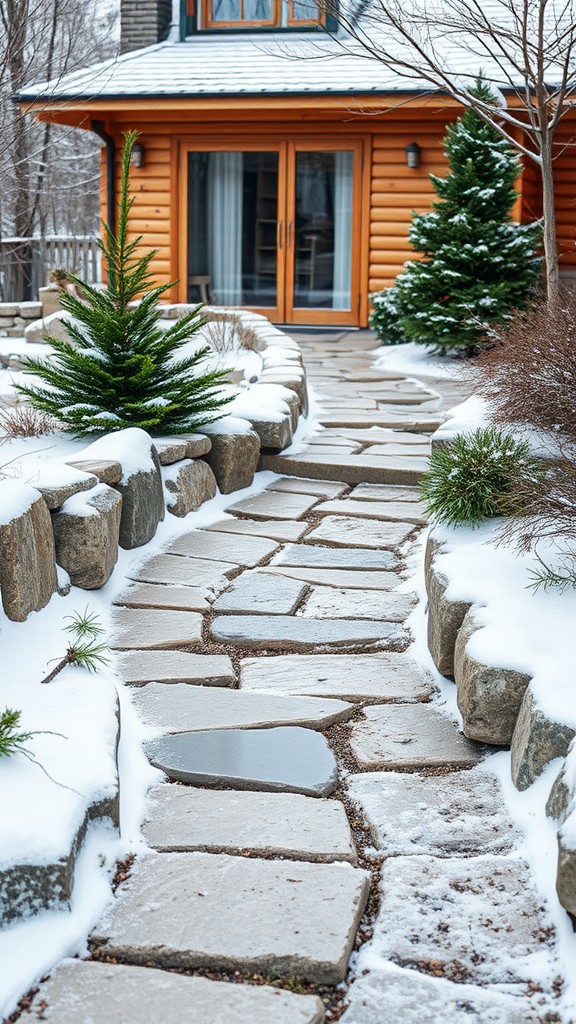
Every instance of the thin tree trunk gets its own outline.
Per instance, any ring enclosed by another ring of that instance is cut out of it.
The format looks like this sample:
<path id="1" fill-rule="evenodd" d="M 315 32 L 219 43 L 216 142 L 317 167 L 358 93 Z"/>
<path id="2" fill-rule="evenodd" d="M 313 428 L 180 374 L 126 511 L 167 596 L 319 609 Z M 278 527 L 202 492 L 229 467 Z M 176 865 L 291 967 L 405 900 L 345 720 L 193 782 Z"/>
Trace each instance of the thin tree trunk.
<path id="1" fill-rule="evenodd" d="M 556 217 L 552 153 L 552 139 L 548 137 L 543 141 L 542 152 L 542 197 L 543 219 L 543 240 L 547 298 L 549 305 L 554 305 L 558 301 L 560 288 L 558 248 L 556 230 Z"/>

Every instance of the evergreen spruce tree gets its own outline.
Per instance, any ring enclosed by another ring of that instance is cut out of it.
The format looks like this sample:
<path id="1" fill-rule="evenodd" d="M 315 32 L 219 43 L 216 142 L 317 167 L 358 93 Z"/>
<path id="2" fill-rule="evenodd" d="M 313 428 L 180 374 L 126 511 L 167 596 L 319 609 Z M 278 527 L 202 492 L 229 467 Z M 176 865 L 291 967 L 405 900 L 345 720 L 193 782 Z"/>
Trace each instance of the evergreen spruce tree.
<path id="1" fill-rule="evenodd" d="M 521 169 L 519 160 L 506 140 L 474 111 L 469 108 L 447 131 L 444 146 L 450 170 L 446 177 L 430 176 L 439 199 L 430 213 L 414 214 L 409 239 L 415 250 L 424 256 L 421 260 L 409 262 L 393 288 L 375 296 L 371 325 L 384 342 L 413 341 L 432 345 L 438 350 L 463 349 L 472 355 L 481 347 L 491 323 L 506 321 L 513 309 L 525 304 L 537 279 L 540 263 L 537 253 L 540 236 L 540 224 L 520 225 L 512 221 L 510 211 L 517 197 L 514 186 Z M 479 79 L 473 93 L 488 102 L 496 102 L 489 86 Z"/>
<path id="2" fill-rule="evenodd" d="M 211 349 L 207 345 L 189 354 L 181 352 L 204 322 L 198 306 L 165 330 L 159 324 L 162 315 L 157 301 L 172 285 L 155 286 L 149 267 L 156 251 L 137 256 L 141 235 L 129 242 L 128 231 L 133 198 L 129 198 L 130 156 L 137 132 L 127 132 L 123 149 L 117 231 L 104 224 L 104 239 L 99 244 L 107 264 L 108 284 L 101 291 L 72 276 L 83 298 L 63 292 L 61 306 L 74 319 L 65 321 L 71 341 L 46 338 L 56 353 L 48 360 L 26 359 L 25 370 L 41 381 L 19 386 L 18 391 L 31 405 L 55 417 L 69 433 L 80 436 L 138 426 L 154 434 L 172 434 L 191 431 L 216 419 L 222 406 L 230 399 L 220 391 L 225 371 L 202 372 L 200 365 Z"/>

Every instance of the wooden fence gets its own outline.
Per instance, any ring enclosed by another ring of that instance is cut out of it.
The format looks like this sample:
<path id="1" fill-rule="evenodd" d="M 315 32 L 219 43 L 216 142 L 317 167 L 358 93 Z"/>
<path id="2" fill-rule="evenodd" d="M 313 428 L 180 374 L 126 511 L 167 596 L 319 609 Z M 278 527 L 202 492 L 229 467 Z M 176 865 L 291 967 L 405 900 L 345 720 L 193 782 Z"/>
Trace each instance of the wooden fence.
<path id="1" fill-rule="evenodd" d="M 101 282 L 101 254 L 95 236 L 53 236 L 44 238 L 11 238 L 0 240 L 0 301 L 15 302 L 38 299 L 38 288 L 46 285 L 51 271 L 60 268 L 73 273 L 89 283 Z"/>

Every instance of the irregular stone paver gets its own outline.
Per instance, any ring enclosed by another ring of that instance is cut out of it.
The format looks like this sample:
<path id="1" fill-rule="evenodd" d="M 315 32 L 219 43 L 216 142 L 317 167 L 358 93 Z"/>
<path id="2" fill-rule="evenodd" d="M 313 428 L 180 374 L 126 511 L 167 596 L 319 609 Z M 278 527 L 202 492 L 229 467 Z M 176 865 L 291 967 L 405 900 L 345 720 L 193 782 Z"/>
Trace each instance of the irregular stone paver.
<path id="1" fill-rule="evenodd" d="M 359 766 L 364 769 L 393 768 L 419 768 L 445 765 L 464 766 L 473 765 L 481 759 L 481 748 L 464 737 L 450 719 L 429 707 L 414 704 L 410 705 L 383 705 L 366 708 L 364 721 L 355 722 L 352 728 L 350 744 Z"/>
<path id="2" fill-rule="evenodd" d="M 232 686 L 235 681 L 234 669 L 229 657 L 224 655 L 206 655 L 177 651 L 139 651 L 120 652 L 117 657 L 120 674 L 125 683 L 133 685 L 145 684 L 151 682 L 200 684 L 208 686 Z"/>
<path id="3" fill-rule="evenodd" d="M 418 503 L 412 502 L 378 501 L 373 500 L 367 501 L 351 498 L 347 499 L 324 502 L 316 507 L 315 512 L 322 516 L 333 515 L 343 515 L 389 521 L 397 521 L 419 525 L 426 525 L 427 519 Z"/>
<path id="4" fill-rule="evenodd" d="M 293 613 L 308 589 L 306 584 L 289 578 L 257 573 L 244 573 L 214 603 L 214 612 L 254 613 L 259 612 L 278 615 L 284 614 L 289 615 Z"/>
<path id="5" fill-rule="evenodd" d="M 254 497 L 247 498 L 227 508 L 227 512 L 243 516 L 267 519 L 271 518 L 282 519 L 299 519 L 307 513 L 316 504 L 317 498 L 309 495 L 298 493 L 266 491 Z"/>
<path id="6" fill-rule="evenodd" d="M 283 648 L 308 649 L 312 647 L 325 645 L 338 646 L 371 644 L 380 641 L 399 639 L 402 635 L 401 627 L 394 623 L 360 619 L 305 619 L 301 617 L 265 615 L 239 616 L 235 614 L 215 617 L 210 628 L 214 640 L 244 647 L 276 649 Z"/>
<path id="7" fill-rule="evenodd" d="M 277 550 L 278 544 L 266 538 L 248 536 L 238 537 L 219 533 L 215 534 L 208 531 L 198 530 L 185 535 L 175 540 L 168 549 L 168 553 L 227 562 L 234 562 L 247 567 L 254 567 Z"/>
<path id="8" fill-rule="evenodd" d="M 330 985 L 343 981 L 356 928 L 367 897 L 369 874 L 347 865 L 298 863 L 207 854 L 167 853 L 140 859 L 92 937 L 92 945 L 109 955 L 130 962 L 194 969 L 232 970 L 292 976 Z"/>
<path id="9" fill-rule="evenodd" d="M 403 543 L 414 530 L 414 525 L 410 524 L 394 522 L 381 522 L 377 520 L 364 519 L 360 520 L 352 516 L 329 515 L 325 517 L 320 525 L 307 536 L 307 543 L 319 543 L 335 545 L 350 548 L 354 547 L 393 550 Z"/>
<path id="10" fill-rule="evenodd" d="M 201 977 L 188 977 L 155 969 L 90 961 L 70 960 L 63 963 L 40 989 L 31 1007 L 23 1012 L 20 1020 L 34 1022 L 42 1020 L 57 1024 L 142 1024 L 149 1021 L 163 1021 L 167 1024 L 239 1024 L 321 1024 L 324 1019 L 324 1009 L 319 997 L 294 994 L 267 986 L 255 986 L 214 981 Z"/>
<path id="11" fill-rule="evenodd" d="M 259 520 L 255 521 L 247 519 L 231 518 L 216 523 L 206 528 L 208 532 L 226 533 L 240 535 L 251 535 L 265 537 L 282 542 L 296 542 L 302 537 L 309 527 L 308 523 L 291 520 L 281 520 L 273 521 Z"/>
<path id="12" fill-rule="evenodd" d="M 335 759 L 324 737 L 318 732 L 303 727 L 277 727 L 268 729 L 208 731 L 193 733 L 182 733 L 159 738 L 147 744 L 146 751 L 151 762 L 164 771 L 170 779 L 197 786 L 229 786 L 235 789 L 277 792 L 292 792 L 321 797 L 330 795 L 337 785 L 338 775 Z"/>
<path id="13" fill-rule="evenodd" d="M 206 598 L 206 589 L 202 588 L 148 584 L 142 584 L 138 586 L 130 586 L 115 599 L 114 605 L 138 608 L 160 608 L 180 610 L 205 611 L 209 609 L 210 605 Z"/>
<path id="14" fill-rule="evenodd" d="M 363 452 L 368 455 L 391 457 L 417 457 L 425 459 L 430 457 L 431 451 L 431 446 L 426 444 L 408 446 L 400 444 L 388 443 L 382 444 L 368 445 Z"/>
<path id="15" fill-rule="evenodd" d="M 127 572 L 129 579 L 139 582 L 155 583 L 196 587 L 206 585 L 214 589 L 221 589 L 229 583 L 228 577 L 233 575 L 238 571 L 239 565 L 232 563 L 183 557 L 179 555 L 169 554 L 162 554 L 154 557 L 138 568 Z"/>
<path id="16" fill-rule="evenodd" d="M 488 991 L 472 985 L 455 984 L 440 978 L 434 978 L 390 964 L 378 966 L 353 982 L 348 994 L 350 1004 L 341 1019 L 341 1024 L 425 1024 L 535 1024 L 542 1021 L 541 1010 L 536 1003 L 531 1007 L 529 1001 L 521 997 Z"/>
<path id="17" fill-rule="evenodd" d="M 418 598 L 413 594 L 379 591 L 367 593 L 361 591 L 321 587 L 314 589 L 298 613 L 304 617 L 321 618 L 375 619 L 394 622 L 403 622 L 414 608 Z"/>
<path id="18" fill-rule="evenodd" d="M 394 554 L 385 550 L 364 550 L 352 547 L 322 547 L 318 545 L 295 544 L 288 546 L 274 557 L 272 565 L 277 565 L 310 568 L 354 569 L 393 569 L 396 565 L 396 558 Z"/>
<path id="19" fill-rule="evenodd" d="M 382 902 L 375 928 L 375 939 L 381 956 L 405 966 L 433 969 L 450 980 L 495 985 L 518 984 L 542 977 L 543 956 L 550 955 L 551 937 L 545 930 L 550 923 L 543 913 L 526 862 L 520 857 L 489 857 L 439 859 L 423 856 L 393 858 L 384 863 L 381 880 Z"/>
<path id="20" fill-rule="evenodd" d="M 403 487 L 391 485 L 365 484 L 359 484 L 350 491 L 349 498 L 353 500 L 373 501 L 412 502 L 420 502 L 420 492 L 419 488 L 413 487 Z"/>
<path id="21" fill-rule="evenodd" d="M 359 462 L 359 468 L 365 467 L 371 469 L 380 468 L 382 482 L 393 484 L 400 484 L 419 485 L 423 475 L 428 469 L 428 459 L 411 456 L 389 456 L 361 453 L 356 456 Z"/>
<path id="22" fill-rule="evenodd" d="M 287 694 L 331 697 L 367 703 L 381 703 L 393 701 L 411 702 L 428 700 L 433 692 L 430 683 L 423 678 L 405 655 L 396 653 L 370 653 L 360 658 L 356 655 L 289 655 L 241 660 L 241 689 L 249 691 L 264 691 Z"/>
<path id="23" fill-rule="evenodd" d="M 279 697 L 268 694 L 258 694 L 218 688 L 152 682 L 140 688 L 135 694 L 134 701 L 145 722 L 167 733 L 197 732 L 219 729 L 266 728 L 282 725 L 292 725 L 321 730 L 335 723 L 349 718 L 354 709 L 351 704 L 338 700 L 285 696 Z"/>
<path id="24" fill-rule="evenodd" d="M 388 460 L 378 456 L 370 456 L 362 454 L 338 454 L 328 455 L 316 452 L 311 452 L 304 455 L 284 455 L 262 454 L 260 461 L 260 468 L 280 473 L 289 473 L 321 480 L 341 481 L 348 484 L 372 483 L 377 484 L 399 484 L 418 485 L 423 471 L 415 459 L 397 460 Z"/>
<path id="25" fill-rule="evenodd" d="M 338 569 L 272 565 L 263 567 L 259 571 L 263 573 L 279 574 L 310 583 L 340 588 L 367 590 L 394 590 L 402 583 L 402 579 L 397 573 L 390 571 L 380 571 L 344 570 Z"/>
<path id="26" fill-rule="evenodd" d="M 318 800 L 301 794 L 203 790 L 180 786 L 162 785 L 151 790 L 143 834 L 150 846 L 161 852 L 198 851 L 235 854 L 239 852 L 317 862 L 346 861 L 356 864 L 356 855 L 344 806 L 337 800 Z"/>
<path id="27" fill-rule="evenodd" d="M 329 481 L 315 480 L 293 477 L 282 477 L 267 486 L 267 491 L 276 491 L 298 493 L 314 495 L 319 497 L 334 498 L 339 497 L 346 492 L 347 486 Z"/>
<path id="28" fill-rule="evenodd" d="M 389 772 L 354 775 L 347 780 L 351 798 L 361 806 L 368 821 L 374 844 L 388 856 L 404 856 L 416 854 L 443 856 L 495 853 L 508 853 L 520 840 L 505 806 L 502 790 L 496 777 L 477 768 L 441 776 Z"/>
<path id="29" fill-rule="evenodd" d="M 137 649 L 154 648 L 158 649 L 185 646 L 201 642 L 202 617 L 199 613 L 159 609 L 120 608 L 114 613 L 110 647 L 121 649 Z"/>

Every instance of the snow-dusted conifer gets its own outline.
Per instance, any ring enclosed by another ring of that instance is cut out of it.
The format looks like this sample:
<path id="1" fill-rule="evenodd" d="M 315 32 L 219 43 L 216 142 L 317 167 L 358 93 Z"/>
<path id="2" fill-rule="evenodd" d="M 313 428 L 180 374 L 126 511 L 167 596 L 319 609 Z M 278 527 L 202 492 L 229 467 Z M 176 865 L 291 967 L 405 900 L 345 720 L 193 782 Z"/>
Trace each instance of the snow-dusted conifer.
<path id="1" fill-rule="evenodd" d="M 517 198 L 515 182 L 521 170 L 520 162 L 507 141 L 472 109 L 468 109 L 447 131 L 444 146 L 450 170 L 446 177 L 430 176 L 439 199 L 434 203 L 432 212 L 414 215 L 409 238 L 414 249 L 422 254 L 422 259 L 409 262 L 393 288 L 375 297 L 372 325 L 385 343 L 389 332 L 393 343 L 400 339 L 433 345 L 438 350 L 463 349 L 471 355 L 480 347 L 490 324 L 504 321 L 515 307 L 521 307 L 529 297 L 539 273 L 540 261 L 537 252 L 540 236 L 540 223 L 523 225 L 513 222 L 510 212 Z M 490 89 L 480 78 L 474 88 L 475 94 L 486 101 L 495 101 Z"/>

